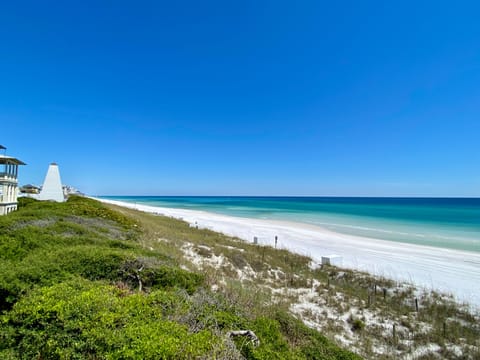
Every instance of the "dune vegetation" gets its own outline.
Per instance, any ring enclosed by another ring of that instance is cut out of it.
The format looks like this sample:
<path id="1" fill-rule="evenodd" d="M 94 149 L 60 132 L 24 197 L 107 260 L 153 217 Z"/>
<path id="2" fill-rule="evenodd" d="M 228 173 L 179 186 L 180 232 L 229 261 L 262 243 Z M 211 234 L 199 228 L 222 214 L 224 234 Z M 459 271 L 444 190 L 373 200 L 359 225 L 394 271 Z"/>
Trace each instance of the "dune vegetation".
<path id="1" fill-rule="evenodd" d="M 210 231 L 193 229 L 181 221 L 106 206 L 94 200 L 72 196 L 66 203 L 41 202 L 24 198 L 20 199 L 18 211 L 0 218 L 0 359 L 290 359 L 358 359 L 358 355 L 341 348 L 318 331 L 306 326 L 290 312 L 288 302 L 279 300 L 250 280 L 241 281 L 237 275 L 252 264 L 259 272 L 289 264 L 291 273 L 283 280 L 297 287 L 303 266 L 307 260 L 289 253 L 265 248 L 252 259 L 228 245 L 239 241 Z M 214 245 L 222 249 L 233 265 L 221 270 L 199 266 L 187 256 L 189 252 L 210 259 L 216 258 Z"/>
<path id="2" fill-rule="evenodd" d="M 268 246 L 261 246 L 192 225 L 180 220 L 141 212 L 123 207 L 108 206 L 136 221 L 143 230 L 139 240 L 144 248 L 158 251 L 175 259 L 182 268 L 202 273 L 209 288 L 231 299 L 243 308 L 262 316 L 274 309 L 285 314 L 291 314 L 339 346 L 369 359 L 480 359 L 480 317 L 477 309 L 468 304 L 458 303 L 452 294 L 446 294 L 358 271 L 320 265 L 308 257 Z"/>

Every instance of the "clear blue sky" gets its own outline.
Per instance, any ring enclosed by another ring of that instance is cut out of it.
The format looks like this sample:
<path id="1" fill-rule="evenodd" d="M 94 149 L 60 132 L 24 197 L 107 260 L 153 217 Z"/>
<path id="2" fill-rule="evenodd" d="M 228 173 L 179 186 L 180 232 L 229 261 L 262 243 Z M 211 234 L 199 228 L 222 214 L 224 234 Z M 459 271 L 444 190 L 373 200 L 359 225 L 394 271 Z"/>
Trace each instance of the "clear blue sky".
<path id="1" fill-rule="evenodd" d="M 7 152 L 29 163 L 20 171 L 20 182 L 41 184 L 50 161 L 59 163 L 63 182 L 90 194 L 215 195 L 480 196 L 480 4 L 476 1 L 211 1 L 8 1 L 0 5 L 0 143 L 8 147 Z"/>

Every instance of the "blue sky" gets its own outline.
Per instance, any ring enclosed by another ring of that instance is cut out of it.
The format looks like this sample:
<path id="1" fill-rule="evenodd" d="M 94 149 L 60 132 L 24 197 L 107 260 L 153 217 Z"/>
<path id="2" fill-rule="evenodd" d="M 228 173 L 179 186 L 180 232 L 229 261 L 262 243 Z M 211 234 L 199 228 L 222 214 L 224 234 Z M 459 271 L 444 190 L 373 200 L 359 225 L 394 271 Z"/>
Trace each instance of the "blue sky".
<path id="1" fill-rule="evenodd" d="M 29 163 L 20 171 L 20 182 L 41 184 L 49 163 L 58 162 L 63 181 L 90 194 L 180 195 L 459 196 L 480 196 L 480 7 L 477 2 L 407 1 L 241 1 L 134 1 L 40 1 L 4 2 L 0 7 L 0 143 L 8 147 L 7 152 Z"/>

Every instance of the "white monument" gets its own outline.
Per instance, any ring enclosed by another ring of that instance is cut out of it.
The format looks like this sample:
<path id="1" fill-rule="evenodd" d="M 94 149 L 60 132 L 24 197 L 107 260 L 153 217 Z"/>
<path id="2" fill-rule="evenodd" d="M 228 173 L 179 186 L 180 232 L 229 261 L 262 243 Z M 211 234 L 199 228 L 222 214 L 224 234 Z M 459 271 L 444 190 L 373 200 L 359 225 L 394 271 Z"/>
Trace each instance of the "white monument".
<path id="1" fill-rule="evenodd" d="M 18 183 L 17 176 L 18 178 L 18 166 L 26 164 L 18 159 L 0 153 L 0 215 L 5 215 L 17 209 Z M 4 146 L 0 145 L 0 150 L 7 150 Z"/>
<path id="2" fill-rule="evenodd" d="M 60 176 L 58 165 L 55 163 L 51 163 L 49 167 L 43 184 L 42 189 L 38 197 L 39 200 L 50 200 L 58 202 L 64 202 L 65 198 L 61 181 Z"/>

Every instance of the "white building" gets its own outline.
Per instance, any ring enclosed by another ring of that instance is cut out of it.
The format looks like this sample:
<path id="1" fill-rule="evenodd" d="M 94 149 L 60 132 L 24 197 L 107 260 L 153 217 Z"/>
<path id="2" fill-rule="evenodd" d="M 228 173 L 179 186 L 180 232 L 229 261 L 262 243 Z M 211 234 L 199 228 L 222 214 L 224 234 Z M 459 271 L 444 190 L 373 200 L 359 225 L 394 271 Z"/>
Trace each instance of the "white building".
<path id="1" fill-rule="evenodd" d="M 64 202 L 65 198 L 61 181 L 60 176 L 58 165 L 55 163 L 51 163 L 48 169 L 42 188 L 38 197 L 39 200 L 50 200 L 58 202 Z"/>
<path id="2" fill-rule="evenodd" d="M 0 154 L 0 215 L 5 215 L 17 209 L 18 183 L 18 165 L 27 165 L 20 160 L 12 157 Z M 0 145 L 0 150 L 6 150 L 4 146 Z"/>

